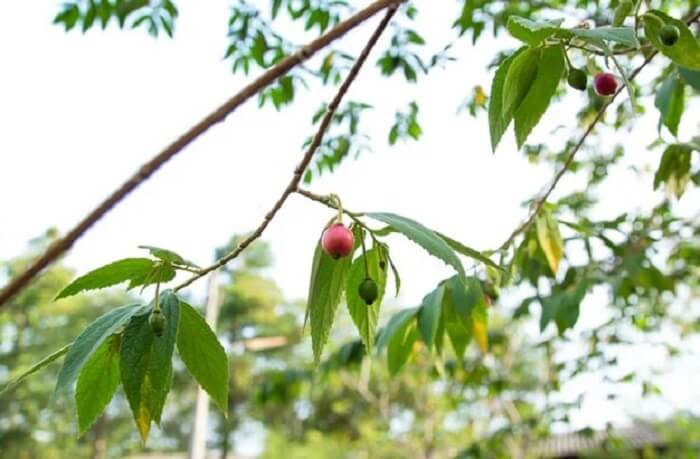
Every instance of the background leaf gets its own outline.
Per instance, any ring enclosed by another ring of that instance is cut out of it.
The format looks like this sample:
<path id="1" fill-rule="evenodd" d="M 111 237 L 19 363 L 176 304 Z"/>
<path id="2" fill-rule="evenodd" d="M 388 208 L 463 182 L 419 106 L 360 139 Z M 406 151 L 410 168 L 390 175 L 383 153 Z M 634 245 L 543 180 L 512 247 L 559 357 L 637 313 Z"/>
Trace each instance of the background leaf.
<path id="1" fill-rule="evenodd" d="M 665 125 L 674 136 L 678 137 L 678 129 L 685 107 L 685 85 L 679 76 L 672 75 L 660 87 L 655 98 L 655 105 L 660 113 L 660 126 Z"/>
<path id="2" fill-rule="evenodd" d="M 538 241 L 553 274 L 556 275 L 558 271 L 559 265 L 563 255 L 563 242 L 560 235 L 558 222 L 547 209 L 542 208 L 536 219 L 536 226 Z"/>
<path id="3" fill-rule="evenodd" d="M 180 301 L 180 323 L 177 338 L 178 353 L 189 371 L 201 386 L 210 396 L 224 414 L 228 414 L 229 374 L 228 358 L 224 349 L 202 315 L 187 303 Z"/>

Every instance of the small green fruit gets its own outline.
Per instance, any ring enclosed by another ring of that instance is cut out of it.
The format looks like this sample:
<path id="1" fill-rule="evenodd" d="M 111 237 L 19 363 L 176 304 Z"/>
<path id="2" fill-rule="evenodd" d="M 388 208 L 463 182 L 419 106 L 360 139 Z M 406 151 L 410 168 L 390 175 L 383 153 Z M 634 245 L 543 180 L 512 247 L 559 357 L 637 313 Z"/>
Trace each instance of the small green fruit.
<path id="1" fill-rule="evenodd" d="M 358 291 L 359 296 L 364 300 L 367 305 L 371 305 L 377 300 L 379 292 L 378 285 L 373 279 L 369 278 L 365 278 L 359 286 Z"/>
<path id="2" fill-rule="evenodd" d="M 149 324 L 152 331 L 157 337 L 161 337 L 164 333 L 166 318 L 161 310 L 153 310 L 149 317 Z"/>
<path id="3" fill-rule="evenodd" d="M 680 30 L 674 25 L 668 24 L 663 26 L 659 32 L 659 37 L 661 42 L 666 46 L 673 46 L 678 40 L 680 36 Z"/>
<path id="4" fill-rule="evenodd" d="M 580 69 L 572 68 L 569 73 L 568 78 L 568 84 L 573 88 L 582 91 L 586 89 L 587 85 L 587 75 L 584 71 Z"/>

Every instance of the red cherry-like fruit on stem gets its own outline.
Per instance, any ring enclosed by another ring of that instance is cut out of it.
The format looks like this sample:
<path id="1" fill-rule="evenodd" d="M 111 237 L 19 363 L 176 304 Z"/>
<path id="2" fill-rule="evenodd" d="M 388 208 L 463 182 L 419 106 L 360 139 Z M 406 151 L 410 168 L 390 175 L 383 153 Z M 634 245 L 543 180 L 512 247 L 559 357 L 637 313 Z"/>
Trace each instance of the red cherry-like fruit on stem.
<path id="1" fill-rule="evenodd" d="M 337 223 L 327 227 L 322 236 L 322 247 L 325 253 L 336 259 L 349 255 L 352 251 L 354 243 L 354 238 L 351 231 L 341 223 Z"/>
<path id="2" fill-rule="evenodd" d="M 594 79 L 594 87 L 597 94 L 601 96 L 611 96 L 616 92 L 618 85 L 617 79 L 612 73 L 603 72 L 596 75 Z"/>

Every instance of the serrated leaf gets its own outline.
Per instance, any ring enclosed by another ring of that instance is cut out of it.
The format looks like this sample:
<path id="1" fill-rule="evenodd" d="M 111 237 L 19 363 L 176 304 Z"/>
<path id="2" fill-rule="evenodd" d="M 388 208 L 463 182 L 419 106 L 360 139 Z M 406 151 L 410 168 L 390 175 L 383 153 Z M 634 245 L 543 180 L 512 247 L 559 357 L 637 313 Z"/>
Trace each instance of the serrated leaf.
<path id="1" fill-rule="evenodd" d="M 684 22 L 671 17 L 658 10 L 651 10 L 643 15 L 643 19 L 645 30 L 645 34 L 654 47 L 677 64 L 692 70 L 700 70 L 700 44 L 693 34 Z M 664 25 L 674 25 L 679 29 L 680 35 L 674 46 L 666 46 L 660 41 L 659 32 Z"/>
<path id="2" fill-rule="evenodd" d="M 155 257 L 166 262 L 175 264 L 187 267 L 199 268 L 196 264 L 184 258 L 180 255 L 173 251 L 166 249 L 148 245 L 142 245 L 138 247 L 149 251 L 150 254 Z"/>
<path id="3" fill-rule="evenodd" d="M 103 342 L 125 324 L 131 317 L 144 309 L 142 305 L 129 305 L 111 310 L 97 319 L 85 328 L 82 334 L 78 336 L 70 347 L 63 365 L 58 376 L 54 393 L 55 397 L 70 388 L 78 376 L 81 369 Z"/>
<path id="4" fill-rule="evenodd" d="M 492 150 L 495 153 L 496 148 L 512 120 L 512 112 L 506 113 L 503 107 L 503 96 L 505 80 L 508 71 L 514 60 L 523 52 L 529 48 L 523 47 L 516 51 L 502 62 L 495 74 L 491 86 L 491 92 L 489 100 L 489 127 Z"/>
<path id="5" fill-rule="evenodd" d="M 534 21 L 523 17 L 515 16 L 509 16 L 507 24 L 507 28 L 509 32 L 513 37 L 533 46 L 538 44 L 562 30 L 560 26 L 563 21 Z"/>
<path id="6" fill-rule="evenodd" d="M 391 376 L 395 376 L 407 361 L 413 350 L 413 346 L 417 338 L 418 334 L 416 328 L 415 314 L 404 314 L 390 336 L 387 347 L 387 358 L 388 368 Z"/>
<path id="7" fill-rule="evenodd" d="M 655 107 L 659 110 L 660 116 L 660 120 L 659 127 L 664 124 L 674 136 L 678 137 L 678 129 L 685 107 L 685 86 L 682 80 L 676 75 L 672 75 L 660 87 L 655 98 Z"/>
<path id="8" fill-rule="evenodd" d="M 545 47 L 540 53 L 535 76 L 526 94 L 514 111 L 514 123 L 517 146 L 521 148 L 536 125 L 547 110 L 565 70 L 564 49 L 560 46 Z"/>
<path id="9" fill-rule="evenodd" d="M 634 48 L 638 48 L 640 45 L 633 28 L 631 27 L 613 27 L 605 26 L 592 29 L 574 28 L 576 29 L 568 29 L 567 32 L 576 37 L 594 42 L 600 40 L 618 43 Z"/>
<path id="10" fill-rule="evenodd" d="M 482 253 L 472 248 L 465 245 L 460 242 L 445 235 L 439 232 L 435 233 L 440 237 L 455 251 L 463 255 L 483 263 L 491 267 L 503 272 L 503 268 L 498 265 Z"/>
<path id="11" fill-rule="evenodd" d="M 536 222 L 536 226 L 538 241 L 553 274 L 556 275 L 558 271 L 559 265 L 563 255 L 563 242 L 560 235 L 558 222 L 545 207 L 537 214 Z"/>
<path id="12" fill-rule="evenodd" d="M 15 388 L 25 379 L 33 374 L 38 372 L 64 355 L 70 350 L 70 344 L 68 344 L 49 355 L 27 369 L 23 371 L 4 385 L 0 390 L 0 395 L 13 390 Z"/>
<path id="13" fill-rule="evenodd" d="M 153 267 L 149 272 L 134 278 L 130 280 L 127 291 L 139 286 L 145 287 L 149 285 L 160 283 L 166 283 L 172 280 L 176 276 L 176 271 L 172 265 L 168 262 L 161 263 L 155 263 Z"/>
<path id="14" fill-rule="evenodd" d="M 113 397 L 120 383 L 119 357 L 120 345 L 120 335 L 114 335 L 108 339 L 104 341 L 83 367 L 79 375 L 76 386 L 75 399 L 78 419 L 79 435 L 83 435 L 102 413 Z"/>
<path id="15" fill-rule="evenodd" d="M 123 334 L 120 356 L 120 371 L 122 383 L 143 443 L 148 439 L 151 422 L 155 421 L 159 425 L 165 400 L 172 384 L 172 356 L 174 349 L 179 325 L 180 311 L 179 298 L 169 290 L 161 294 L 160 305 L 166 321 L 163 335 L 159 337 L 155 335 L 149 324 L 150 308 L 144 313 L 132 317 Z"/>
<path id="16" fill-rule="evenodd" d="M 229 374 L 228 358 L 216 335 L 207 324 L 203 316 L 187 303 L 180 301 L 180 324 L 177 339 L 177 346 L 180 356 L 188 370 L 202 387 L 210 396 L 226 416 L 228 412 Z"/>
<path id="17" fill-rule="evenodd" d="M 447 243 L 434 232 L 416 221 L 395 214 L 387 213 L 368 213 L 367 216 L 380 221 L 391 226 L 409 239 L 421 246 L 432 255 L 440 259 L 452 267 L 463 277 L 465 277 L 464 269 L 460 260 Z"/>
<path id="18" fill-rule="evenodd" d="M 524 52 L 520 53 L 513 61 L 509 68 L 505 79 L 503 93 L 503 117 L 506 118 L 513 116 L 521 103 L 527 95 L 537 76 L 538 66 L 542 52 L 542 48 L 527 48 Z"/>
<path id="19" fill-rule="evenodd" d="M 96 269 L 76 279 L 62 290 L 55 298 L 55 300 L 68 297 L 84 291 L 105 288 L 136 279 L 145 278 L 153 269 L 156 263 L 153 260 L 145 258 L 129 258 L 122 259 Z"/>
<path id="20" fill-rule="evenodd" d="M 417 325 L 422 339 L 430 351 L 433 348 L 441 319 L 443 297 L 445 292 L 444 287 L 441 285 L 424 297 L 421 306 L 418 310 L 417 317 Z"/>
<path id="21" fill-rule="evenodd" d="M 365 255 L 360 255 L 352 264 L 347 278 L 346 289 L 346 301 L 351 317 L 357 328 L 368 353 L 373 346 L 382 300 L 385 292 L 388 267 L 384 263 L 384 270 L 380 265 L 382 259 L 379 247 L 367 251 Z M 359 295 L 359 286 L 367 276 L 377 283 L 379 293 L 376 301 L 368 306 Z M 366 259 L 368 274 L 365 272 L 365 261 Z"/>
<path id="22" fill-rule="evenodd" d="M 322 250 L 320 238 L 315 250 L 307 304 L 307 315 L 310 323 L 313 353 L 317 364 L 320 360 L 323 349 L 328 340 L 338 307 L 347 281 L 352 259 L 352 254 L 336 260 L 329 256 Z"/>

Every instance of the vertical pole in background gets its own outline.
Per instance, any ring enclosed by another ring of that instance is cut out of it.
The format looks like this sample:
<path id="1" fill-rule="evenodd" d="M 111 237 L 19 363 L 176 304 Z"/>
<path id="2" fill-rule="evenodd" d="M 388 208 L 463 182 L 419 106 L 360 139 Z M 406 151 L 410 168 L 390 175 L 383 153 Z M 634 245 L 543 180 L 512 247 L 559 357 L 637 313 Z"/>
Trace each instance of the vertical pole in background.
<path id="1" fill-rule="evenodd" d="M 189 454 L 187 459 L 206 459 L 207 448 L 206 443 L 208 430 L 209 398 L 205 391 L 198 386 L 195 408 L 192 434 Z M 220 298 L 218 280 L 218 269 L 209 275 L 207 286 L 207 299 L 204 313 L 207 324 L 215 331 L 220 305 Z"/>

